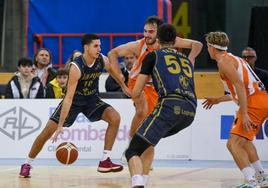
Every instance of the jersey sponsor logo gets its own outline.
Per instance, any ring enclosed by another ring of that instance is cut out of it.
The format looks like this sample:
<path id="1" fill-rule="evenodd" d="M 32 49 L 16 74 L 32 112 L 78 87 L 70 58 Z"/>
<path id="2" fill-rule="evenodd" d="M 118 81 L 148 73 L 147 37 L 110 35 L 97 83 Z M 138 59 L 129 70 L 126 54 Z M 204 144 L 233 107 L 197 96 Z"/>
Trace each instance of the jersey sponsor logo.
<path id="1" fill-rule="evenodd" d="M 42 122 L 39 118 L 32 113 L 21 107 L 14 107 L 4 112 L 0 112 L 0 132 L 7 136 L 13 140 L 20 140 L 35 132 L 41 128 Z"/>
<path id="2" fill-rule="evenodd" d="M 234 123 L 235 116 L 231 115 L 222 115 L 221 118 L 221 122 L 220 129 L 221 127 L 220 135 L 220 139 L 224 140 L 229 138 L 230 131 L 232 127 L 233 121 Z M 259 132 L 256 136 L 257 141 L 258 140 L 262 140 L 266 137 L 268 137 L 268 120 L 267 120 L 263 123 L 262 127 Z M 253 127 L 254 129 L 254 124 Z"/>

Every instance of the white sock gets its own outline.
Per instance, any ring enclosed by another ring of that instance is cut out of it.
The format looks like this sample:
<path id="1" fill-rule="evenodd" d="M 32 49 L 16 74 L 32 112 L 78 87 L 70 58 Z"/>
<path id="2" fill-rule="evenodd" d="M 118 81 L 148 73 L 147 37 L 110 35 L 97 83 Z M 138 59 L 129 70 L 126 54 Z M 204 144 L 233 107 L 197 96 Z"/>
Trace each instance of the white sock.
<path id="1" fill-rule="evenodd" d="M 265 174 L 264 173 L 264 169 L 262 165 L 260 160 L 257 161 L 253 163 L 251 163 L 252 167 L 255 169 L 257 177 L 258 176 Z"/>
<path id="2" fill-rule="evenodd" d="M 144 180 L 142 175 L 141 175 L 135 174 L 137 175 L 133 175 L 131 181 L 132 179 L 132 187 L 137 186 L 144 186 Z"/>
<path id="3" fill-rule="evenodd" d="M 148 181 L 149 175 L 143 175 L 144 185 L 146 185 Z"/>
<path id="4" fill-rule="evenodd" d="M 30 166 L 34 160 L 33 158 L 27 157 L 25 161 L 25 163 L 29 164 Z"/>
<path id="5" fill-rule="evenodd" d="M 109 150 L 104 150 L 103 153 L 102 161 L 106 160 L 109 156 L 110 158 L 110 155 L 111 151 Z"/>
<path id="6" fill-rule="evenodd" d="M 255 170 L 248 166 L 249 167 L 245 167 L 245 168 L 241 170 L 245 178 L 248 182 L 254 180 L 255 180 Z"/>

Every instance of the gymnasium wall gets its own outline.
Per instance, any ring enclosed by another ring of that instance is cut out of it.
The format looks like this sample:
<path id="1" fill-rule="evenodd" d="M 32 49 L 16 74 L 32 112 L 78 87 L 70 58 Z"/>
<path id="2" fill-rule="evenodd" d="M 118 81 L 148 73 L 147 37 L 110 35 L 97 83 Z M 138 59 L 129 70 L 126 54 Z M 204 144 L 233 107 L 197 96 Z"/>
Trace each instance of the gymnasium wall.
<path id="1" fill-rule="evenodd" d="M 54 0 L 52 4 L 50 0 L 29 0 L 28 27 L 28 54 L 32 57 L 34 53 L 34 41 L 39 39 L 32 37 L 36 34 L 72 34 L 95 33 L 142 33 L 145 20 L 148 16 L 157 15 L 162 16 L 167 23 L 169 18 L 171 21 L 171 10 L 169 13 L 168 10 L 169 0 L 137 0 L 133 1 L 119 0 L 115 1 L 107 0 L 98 1 L 100 0 L 79 0 L 75 1 L 71 0 Z M 81 51 L 81 37 L 62 37 L 62 44 L 63 46 L 62 53 L 63 64 L 74 50 L 77 49 Z M 42 46 L 51 49 L 53 56 L 53 64 L 58 64 L 59 46 L 59 38 L 55 37 L 44 37 L 42 41 L 39 41 Z M 113 39 L 113 46 L 135 40 L 135 37 L 117 37 Z M 109 43 L 110 39 L 109 37 L 101 37 L 102 47 L 102 53 L 106 54 L 110 49 Z M 168 16 L 170 13 L 170 19 Z"/>

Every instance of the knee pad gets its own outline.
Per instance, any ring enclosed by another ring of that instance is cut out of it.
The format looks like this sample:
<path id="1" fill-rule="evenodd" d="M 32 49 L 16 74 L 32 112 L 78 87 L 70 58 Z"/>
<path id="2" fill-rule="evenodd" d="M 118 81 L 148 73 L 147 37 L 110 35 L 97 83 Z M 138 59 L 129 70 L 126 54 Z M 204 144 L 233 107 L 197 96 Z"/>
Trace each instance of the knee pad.
<path id="1" fill-rule="evenodd" d="M 135 134 L 132 139 L 129 145 L 129 146 L 126 151 L 125 154 L 127 161 L 129 161 L 131 157 L 136 156 L 141 156 L 142 154 L 147 148 L 151 146 L 151 144 L 150 144 L 143 139 L 139 136 L 136 134 Z"/>

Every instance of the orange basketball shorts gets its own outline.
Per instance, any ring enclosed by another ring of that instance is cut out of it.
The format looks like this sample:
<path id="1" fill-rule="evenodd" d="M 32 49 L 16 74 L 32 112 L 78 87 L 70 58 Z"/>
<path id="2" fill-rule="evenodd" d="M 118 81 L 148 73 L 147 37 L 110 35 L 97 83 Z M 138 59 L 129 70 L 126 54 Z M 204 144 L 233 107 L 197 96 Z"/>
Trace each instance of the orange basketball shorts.
<path id="1" fill-rule="evenodd" d="M 233 124 L 232 128 L 230 132 L 231 134 L 235 134 L 246 138 L 252 141 L 258 132 L 264 121 L 264 120 L 268 118 L 268 93 L 264 92 L 257 92 L 252 95 L 248 97 L 248 114 L 253 124 L 251 128 L 247 133 L 243 128 L 241 116 L 241 114 L 238 110 L 237 116 Z"/>
<path id="2" fill-rule="evenodd" d="M 143 90 L 145 94 L 145 98 L 147 102 L 148 106 L 148 115 L 153 111 L 157 103 L 158 99 L 158 94 L 155 90 L 153 85 L 147 85 L 149 84 L 145 85 L 144 89 Z M 133 89 L 135 85 L 135 81 L 137 80 L 131 79 L 130 79 L 128 83 L 128 86 L 130 90 L 134 90 Z"/>

